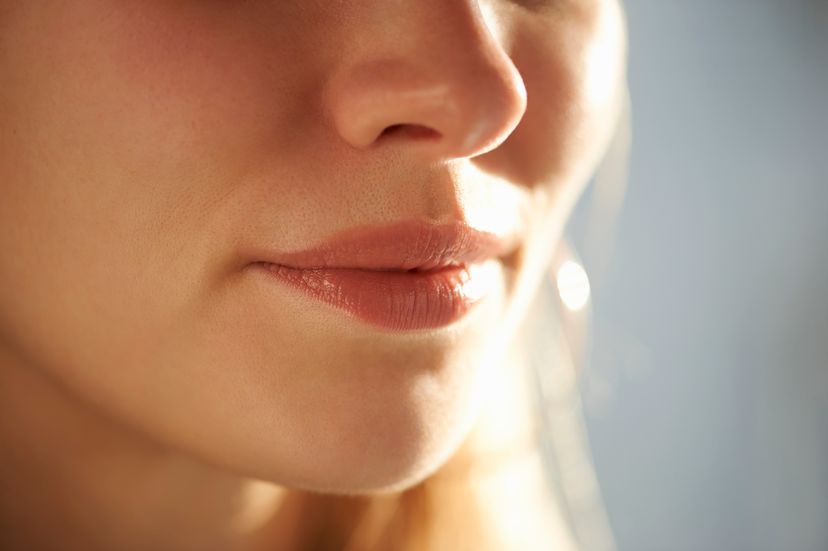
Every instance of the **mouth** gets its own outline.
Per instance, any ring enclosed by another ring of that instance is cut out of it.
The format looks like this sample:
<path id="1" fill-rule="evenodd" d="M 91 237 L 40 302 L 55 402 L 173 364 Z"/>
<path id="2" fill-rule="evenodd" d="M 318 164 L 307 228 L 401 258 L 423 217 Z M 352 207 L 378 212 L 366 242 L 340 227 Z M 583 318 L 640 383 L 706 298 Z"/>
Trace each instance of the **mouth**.
<path id="1" fill-rule="evenodd" d="M 265 259 L 253 263 L 277 283 L 301 292 L 306 296 L 346 313 L 377 328 L 393 331 L 412 331 L 446 327 L 464 317 L 478 304 L 501 287 L 503 280 L 501 259 L 515 248 L 516 240 L 472 229 L 461 223 L 432 225 L 415 222 L 403 222 L 390 226 L 366 227 L 349 230 L 307 250 L 268 254 Z"/>

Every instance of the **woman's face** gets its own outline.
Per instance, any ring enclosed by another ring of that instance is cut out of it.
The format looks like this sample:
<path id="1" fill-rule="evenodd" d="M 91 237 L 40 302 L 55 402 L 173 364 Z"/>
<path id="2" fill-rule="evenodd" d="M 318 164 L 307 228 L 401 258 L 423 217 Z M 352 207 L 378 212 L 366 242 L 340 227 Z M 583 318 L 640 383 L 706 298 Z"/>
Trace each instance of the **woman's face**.
<path id="1" fill-rule="evenodd" d="M 427 474 L 452 452 L 469 429 L 489 368 L 501 358 L 572 203 L 603 152 L 615 124 L 623 78 L 624 39 L 620 9 L 615 0 L 136 0 L 28 1 L 0 0 L 0 343 L 4 357 L 44 373 L 99 410 L 165 444 L 243 473 L 288 485 L 329 491 L 360 492 L 405 485 Z M 487 255 L 469 286 L 452 286 L 467 274 L 460 268 L 425 267 L 418 273 L 363 272 L 372 257 L 407 255 L 405 237 L 434 225 L 449 229 L 438 263 L 447 263 L 465 226 L 504 238 L 511 246 Z M 401 239 L 359 258 L 360 244 L 339 259 L 362 272 L 325 272 L 357 286 L 330 287 L 342 300 L 317 300 L 309 285 L 332 285 L 316 271 L 294 269 L 305 290 L 264 268 L 287 253 L 312 248 L 336 235 L 403 223 Z M 404 278 L 422 278 L 430 292 Z M 438 312 L 462 302 L 447 318 Z M 463 299 L 479 298 L 466 312 Z"/>

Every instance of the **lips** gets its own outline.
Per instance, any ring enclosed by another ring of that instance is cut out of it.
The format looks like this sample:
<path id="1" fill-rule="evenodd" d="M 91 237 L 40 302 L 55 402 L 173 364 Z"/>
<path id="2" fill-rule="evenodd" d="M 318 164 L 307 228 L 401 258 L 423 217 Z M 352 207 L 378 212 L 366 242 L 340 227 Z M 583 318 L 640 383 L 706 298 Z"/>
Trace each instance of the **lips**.
<path id="1" fill-rule="evenodd" d="M 267 253 L 256 264 L 276 281 L 378 328 L 396 331 L 406 331 L 444 327 L 460 319 L 497 287 L 501 266 L 496 260 L 514 249 L 513 239 L 473 229 L 460 222 L 441 225 L 426 224 L 415 221 L 406 221 L 387 226 L 364 227 L 347 230 L 307 250 Z"/>
<path id="2" fill-rule="evenodd" d="M 451 265 L 465 265 L 504 255 L 512 246 L 511 239 L 490 233 L 479 231 L 459 222 L 441 225 L 433 225 L 411 221 L 397 223 L 392 225 L 356 228 L 345 231 L 308 250 L 269 254 L 265 260 L 270 263 L 295 268 L 307 269 L 316 268 L 342 268 L 368 270 L 430 270 Z"/>

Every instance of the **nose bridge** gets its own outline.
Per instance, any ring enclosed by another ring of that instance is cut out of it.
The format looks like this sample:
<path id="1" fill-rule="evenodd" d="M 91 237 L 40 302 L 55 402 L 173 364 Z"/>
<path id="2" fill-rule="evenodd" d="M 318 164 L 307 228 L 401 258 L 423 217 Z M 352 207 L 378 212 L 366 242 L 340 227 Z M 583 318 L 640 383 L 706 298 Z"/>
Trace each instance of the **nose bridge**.
<path id="1" fill-rule="evenodd" d="M 387 141 L 395 141 L 400 147 L 417 147 L 443 158 L 468 157 L 481 154 L 499 145 L 518 124 L 526 108 L 526 93 L 520 74 L 498 41 L 489 30 L 475 0 L 402 0 L 387 3 L 383 0 L 386 16 L 380 21 L 373 19 L 360 29 L 364 46 L 343 62 L 329 84 L 326 102 L 339 135 L 354 147 L 368 148 Z"/>

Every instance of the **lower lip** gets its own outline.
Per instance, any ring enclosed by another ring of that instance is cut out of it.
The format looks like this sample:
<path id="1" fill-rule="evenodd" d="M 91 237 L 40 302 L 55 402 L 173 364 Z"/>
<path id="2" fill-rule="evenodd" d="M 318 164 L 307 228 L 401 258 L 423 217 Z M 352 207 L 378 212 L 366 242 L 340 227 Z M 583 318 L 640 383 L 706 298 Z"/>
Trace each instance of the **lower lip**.
<path id="1" fill-rule="evenodd" d="M 266 263 L 261 264 L 276 280 L 305 293 L 315 299 L 354 316 L 371 325 L 388 330 L 405 331 L 445 327 L 462 318 L 494 288 L 497 261 L 490 261 L 482 264 L 463 267 L 450 267 L 420 272 L 382 271 L 328 268 L 300 269 Z"/>

